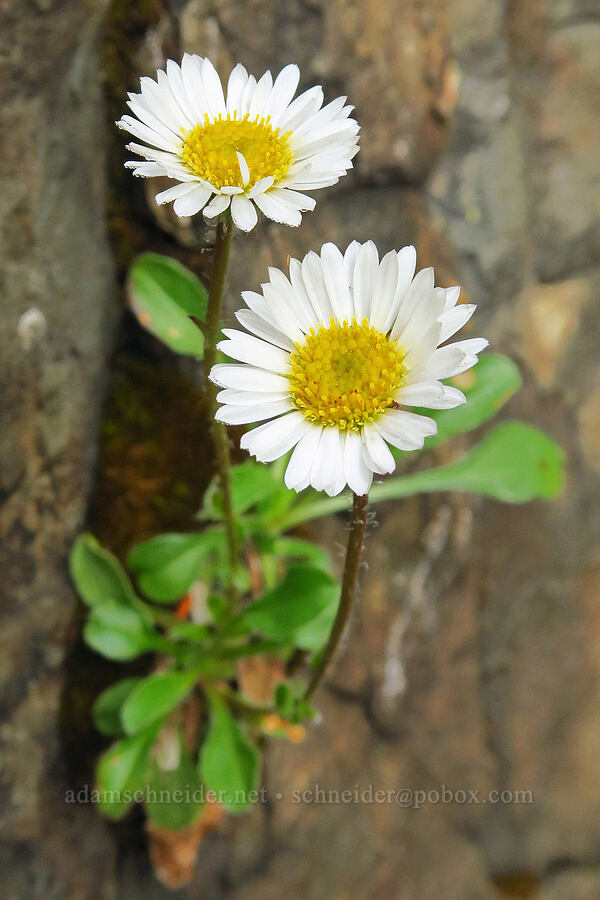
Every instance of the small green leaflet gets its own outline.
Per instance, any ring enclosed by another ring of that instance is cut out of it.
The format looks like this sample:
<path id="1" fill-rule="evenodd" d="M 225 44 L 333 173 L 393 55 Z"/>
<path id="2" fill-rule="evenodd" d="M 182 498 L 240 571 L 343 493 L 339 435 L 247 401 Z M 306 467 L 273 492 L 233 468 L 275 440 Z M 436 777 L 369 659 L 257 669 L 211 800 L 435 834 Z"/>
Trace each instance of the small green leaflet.
<path id="1" fill-rule="evenodd" d="M 444 466 L 402 476 L 389 478 L 371 489 L 369 497 L 372 503 L 426 493 L 441 491 L 465 491 L 483 495 L 508 503 L 524 503 L 537 498 L 552 499 L 560 494 L 564 481 L 564 451 L 555 441 L 538 428 L 519 422 L 506 422 L 498 425 L 471 451 L 454 462 Z M 349 507 L 351 500 L 349 494 L 327 499 L 313 496 L 291 508 L 280 527 L 286 530 L 304 522 L 319 518 Z"/>
<path id="2" fill-rule="evenodd" d="M 120 603 L 129 604 L 135 601 L 135 592 L 118 560 L 101 546 L 92 534 L 84 533 L 77 538 L 72 549 L 69 562 L 71 576 L 80 597 L 90 607 L 111 603 Z"/>
<path id="3" fill-rule="evenodd" d="M 464 391 L 468 403 L 448 410 L 437 410 L 413 408 L 412 412 L 425 415 L 435 419 L 438 429 L 437 434 L 427 439 L 425 443 L 426 448 L 442 443 L 457 435 L 471 431 L 495 416 L 503 405 L 520 389 L 522 381 L 518 367 L 510 358 L 499 354 L 485 353 L 473 369 L 450 381 Z M 461 379 L 473 381 L 468 387 L 462 386 Z"/>
<path id="4" fill-rule="evenodd" d="M 256 747 L 249 742 L 237 720 L 233 718 L 227 706 L 222 699 L 212 692 L 209 698 L 211 713 L 211 721 L 208 733 L 202 748 L 200 758 L 200 772 L 203 780 L 209 789 L 216 792 L 220 803 L 231 812 L 242 812 L 252 804 L 252 794 L 257 788 L 259 773 L 259 755 Z"/>
<path id="5" fill-rule="evenodd" d="M 116 604 L 107 604 L 94 607 L 84 629 L 84 639 L 92 649 L 110 659 L 119 661 L 132 659 L 147 651 L 163 649 L 165 643 L 149 626 L 143 616 L 134 609 Z"/>
<path id="6" fill-rule="evenodd" d="M 117 741 L 100 758 L 96 771 L 96 787 L 100 794 L 98 805 L 101 811 L 110 818 L 119 819 L 124 815 L 133 802 L 133 793 L 144 788 L 148 754 L 161 725 L 157 723 L 140 734 Z"/>
<path id="7" fill-rule="evenodd" d="M 92 714 L 95 726 L 100 732 L 106 735 L 111 735 L 124 733 L 120 717 L 120 711 L 123 704 L 133 689 L 143 680 L 138 677 L 122 679 L 104 690 L 97 698 L 92 708 Z"/>
<path id="8" fill-rule="evenodd" d="M 202 813 L 203 805 L 203 786 L 191 756 L 181 745 L 181 738 L 179 735 L 180 749 L 180 763 L 174 770 L 165 770 L 160 767 L 153 754 L 150 754 L 147 769 L 147 785 L 145 809 L 149 819 L 155 824 L 167 829 L 175 831 L 189 827 Z"/>
<path id="9" fill-rule="evenodd" d="M 186 697 L 197 679 L 196 672 L 185 672 L 171 671 L 152 674 L 139 683 L 129 695 L 121 710 L 121 720 L 124 731 L 128 734 L 135 734 L 170 712 Z"/>
<path id="10" fill-rule="evenodd" d="M 276 481 L 270 468 L 248 459 L 245 463 L 231 467 L 231 481 L 232 501 L 235 512 L 239 514 L 245 513 L 252 507 L 281 490 L 281 485 Z M 223 514 L 223 499 L 218 479 L 214 479 L 205 494 L 201 518 L 220 520 Z"/>
<path id="11" fill-rule="evenodd" d="M 137 545 L 131 552 L 128 558 L 129 566 L 136 574 L 140 590 L 153 601 L 165 603 L 176 601 L 185 595 L 194 581 L 200 576 L 202 563 L 207 556 L 223 545 L 224 539 L 222 530 L 209 528 L 198 534 L 184 534 L 170 533 L 157 536 Z"/>
<path id="12" fill-rule="evenodd" d="M 129 272 L 128 289 L 130 305 L 140 324 L 175 352 L 179 354 L 202 358 L 204 346 L 203 334 L 189 316 L 193 316 L 202 322 L 206 318 L 207 292 L 195 275 L 177 261 L 158 254 L 147 253 L 137 257 Z"/>
<path id="13" fill-rule="evenodd" d="M 247 628 L 258 630 L 268 637 L 286 643 L 293 643 L 302 648 L 314 649 L 322 644 L 335 615 L 339 594 L 339 585 L 331 575 L 312 565 L 291 565 L 282 582 L 261 599 L 252 604 L 239 616 L 238 621 Z"/>

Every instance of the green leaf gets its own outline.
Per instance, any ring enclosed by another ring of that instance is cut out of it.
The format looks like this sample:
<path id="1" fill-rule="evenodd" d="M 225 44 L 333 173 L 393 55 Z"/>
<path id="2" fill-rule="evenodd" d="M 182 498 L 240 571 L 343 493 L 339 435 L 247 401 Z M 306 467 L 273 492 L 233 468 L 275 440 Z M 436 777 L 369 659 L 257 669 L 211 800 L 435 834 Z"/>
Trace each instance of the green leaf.
<path id="1" fill-rule="evenodd" d="M 231 482 L 232 502 L 234 510 L 237 514 L 243 514 L 252 507 L 281 490 L 281 486 L 276 482 L 269 467 L 263 465 L 248 459 L 245 463 L 231 467 Z M 218 479 L 214 479 L 205 494 L 201 517 L 210 519 L 221 520 L 223 516 L 223 498 Z"/>
<path id="2" fill-rule="evenodd" d="M 145 808 L 148 818 L 156 825 L 175 831 L 187 828 L 197 820 L 203 809 L 203 787 L 195 765 L 189 753 L 180 747 L 180 763 L 174 770 L 163 770 L 152 754 L 148 764 L 147 789 Z"/>
<path id="3" fill-rule="evenodd" d="M 128 285 L 130 305 L 140 324 L 177 353 L 202 359 L 204 344 L 203 334 L 189 317 L 193 316 L 202 322 L 206 318 L 207 292 L 195 275 L 177 261 L 158 254 L 147 253 L 138 257 L 130 269 Z"/>
<path id="4" fill-rule="evenodd" d="M 275 689 L 275 706 L 278 713 L 281 717 L 287 720 L 291 720 L 294 714 L 297 702 L 297 697 L 290 685 L 285 682 L 280 682 Z"/>
<path id="5" fill-rule="evenodd" d="M 79 595 L 88 606 L 93 607 L 103 604 L 123 603 L 128 604 L 135 602 L 135 592 L 118 560 L 100 545 L 93 535 L 86 533 L 77 538 L 71 551 L 69 563 L 71 576 Z"/>
<path id="6" fill-rule="evenodd" d="M 304 689 L 304 685 L 297 683 L 293 686 L 282 681 L 277 687 L 275 693 L 275 704 L 277 711 L 281 717 L 287 721 L 294 723 L 298 723 L 304 720 L 315 718 L 317 714 L 316 709 L 307 701 L 303 697 Z"/>
<path id="7" fill-rule="evenodd" d="M 542 431 L 532 426 L 517 421 L 498 425 L 468 454 L 455 462 L 439 468 L 389 480 L 372 489 L 373 502 L 404 496 L 408 494 L 446 490 L 477 493 L 508 503 L 524 503 L 536 498 L 552 499 L 560 493 L 564 479 L 564 454 L 561 447 Z"/>
<path id="8" fill-rule="evenodd" d="M 211 710 L 211 720 L 209 730 L 201 751 L 200 762 L 201 777 L 208 787 L 217 793 L 219 803 L 231 812 L 241 812 L 248 808 L 252 801 L 252 792 L 256 790 L 259 776 L 259 756 L 256 747 L 248 741 L 237 720 L 233 718 L 226 704 L 215 694 L 210 694 L 209 699 Z"/>
<path id="9" fill-rule="evenodd" d="M 319 568 L 329 572 L 331 567 L 329 555 L 323 548 L 313 542 L 297 538 L 282 537 L 276 540 L 273 551 L 277 555 L 282 556 L 287 559 L 306 561 Z"/>
<path id="10" fill-rule="evenodd" d="M 507 422 L 497 426 L 470 452 L 456 461 L 444 466 L 386 480 L 372 488 L 370 495 L 371 503 L 438 491 L 464 491 L 483 495 L 508 503 L 524 503 L 537 498 L 552 499 L 560 494 L 564 481 L 564 452 L 556 442 L 538 428 L 520 422 Z M 287 516 L 281 527 L 287 529 L 304 522 L 334 513 L 350 506 L 352 497 L 345 495 L 332 498 L 312 498 L 296 505 Z"/>
<path id="11" fill-rule="evenodd" d="M 315 642 L 314 624 L 323 614 L 327 614 L 327 621 L 333 620 L 339 596 L 339 585 L 332 576 L 320 569 L 307 565 L 298 564 L 290 567 L 283 581 L 261 599 L 251 605 L 238 617 L 238 621 L 245 626 L 261 631 L 267 637 L 287 643 L 293 643 L 302 648 L 313 649 Z M 322 633 L 322 624 L 318 633 Z"/>
<path id="12" fill-rule="evenodd" d="M 125 702 L 121 711 L 121 721 L 126 734 L 135 734 L 170 712 L 186 697 L 197 679 L 197 674 L 193 672 L 181 672 L 173 671 L 153 674 L 142 681 L 131 693 Z"/>
<path id="13" fill-rule="evenodd" d="M 108 735 L 121 734 L 123 729 L 120 717 L 120 709 L 132 690 L 139 684 L 142 679 L 138 677 L 122 679 L 104 690 L 97 698 L 92 707 L 92 714 L 95 726 L 102 734 Z"/>
<path id="14" fill-rule="evenodd" d="M 203 643 L 212 637 L 212 630 L 209 626 L 188 621 L 181 620 L 173 623 L 168 630 L 169 639 L 174 640 L 190 641 L 196 643 Z"/>
<path id="15" fill-rule="evenodd" d="M 224 542 L 222 531 L 214 529 L 207 529 L 199 534 L 182 534 L 170 533 L 157 536 L 135 546 L 128 557 L 128 564 L 136 574 L 139 586 L 145 595 L 154 601 L 166 603 L 176 601 L 186 594 L 191 585 L 199 576 L 203 560 Z"/>
<path id="16" fill-rule="evenodd" d="M 443 442 L 459 434 L 469 432 L 494 417 L 501 407 L 520 389 L 522 381 L 518 367 L 511 359 L 503 355 L 486 353 L 472 369 L 462 375 L 452 379 L 452 383 L 463 391 L 467 399 L 467 403 L 453 409 L 445 410 L 415 409 L 411 411 L 434 418 L 438 428 L 437 434 L 427 439 L 425 446 L 430 447 Z"/>
<path id="17" fill-rule="evenodd" d="M 133 793 L 144 788 L 144 783 L 148 753 L 156 737 L 159 725 L 153 727 L 133 737 L 125 738 L 113 744 L 100 758 L 96 771 L 96 787 L 100 794 L 98 806 L 105 815 L 113 819 L 121 818 L 134 801 Z"/>
<path id="18" fill-rule="evenodd" d="M 164 642 L 149 627 L 143 616 L 134 609 L 114 604 L 98 606 L 93 609 L 84 629 L 84 639 L 90 647 L 109 659 L 121 661 L 135 658 L 141 654 L 150 650 L 163 648 Z"/>
<path id="19" fill-rule="evenodd" d="M 328 639 L 330 633 L 333 626 L 339 603 L 339 587 L 335 599 L 313 619 L 302 628 L 295 633 L 294 642 L 301 649 L 316 651 L 321 649 Z"/>

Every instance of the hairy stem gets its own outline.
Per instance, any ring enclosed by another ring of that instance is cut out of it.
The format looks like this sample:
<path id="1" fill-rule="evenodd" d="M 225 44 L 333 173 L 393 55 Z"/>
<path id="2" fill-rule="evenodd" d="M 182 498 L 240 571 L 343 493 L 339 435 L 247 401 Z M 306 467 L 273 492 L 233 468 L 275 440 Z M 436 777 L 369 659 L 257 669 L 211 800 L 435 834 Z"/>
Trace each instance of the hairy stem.
<path id="1" fill-rule="evenodd" d="M 217 354 L 216 345 L 219 339 L 220 331 L 221 310 L 233 231 L 233 226 L 230 218 L 221 217 L 217 223 L 213 270 L 209 291 L 205 335 L 204 362 L 207 377 L 216 362 Z M 231 592 L 235 594 L 233 587 L 233 577 L 238 565 L 238 550 L 231 490 L 231 477 L 230 446 L 226 426 L 215 419 L 217 408 L 216 398 L 219 388 L 207 378 L 207 388 L 211 434 L 215 450 L 218 472 L 223 493 L 225 525 L 227 536 L 229 560 L 232 579 Z"/>
<path id="2" fill-rule="evenodd" d="M 305 699 L 309 699 L 314 693 L 321 682 L 329 666 L 333 659 L 349 619 L 353 604 L 356 590 L 358 572 L 360 565 L 367 520 L 368 502 L 368 495 L 354 495 L 350 531 L 346 554 L 339 608 L 329 639 L 319 663 L 315 669 L 305 694 Z"/>

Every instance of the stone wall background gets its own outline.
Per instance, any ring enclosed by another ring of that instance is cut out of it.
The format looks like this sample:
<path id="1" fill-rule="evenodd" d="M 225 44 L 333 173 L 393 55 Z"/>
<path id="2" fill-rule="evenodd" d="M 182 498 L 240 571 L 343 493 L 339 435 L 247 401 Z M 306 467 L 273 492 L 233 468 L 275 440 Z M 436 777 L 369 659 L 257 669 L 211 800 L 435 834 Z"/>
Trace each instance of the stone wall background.
<path id="1" fill-rule="evenodd" d="M 72 665 L 78 626 L 64 563 L 70 543 L 86 519 L 105 385 L 121 359 L 140 350 L 174 368 L 125 315 L 118 276 L 135 251 L 159 248 L 206 272 L 210 239 L 201 222 L 183 223 L 154 207 L 143 183 L 123 176 L 121 138 L 109 123 L 122 112 L 124 90 L 183 49 L 211 56 L 223 73 L 238 59 L 255 72 L 297 61 L 305 86 L 320 80 L 328 97 L 347 92 L 363 129 L 356 171 L 327 193 L 297 231 L 264 223 L 236 246 L 228 300 L 234 310 L 240 288 L 258 286 L 265 270 L 324 242 L 374 238 L 382 251 L 413 241 L 422 265 L 434 264 L 441 284 L 460 282 L 479 307 L 476 328 L 521 365 L 526 385 L 502 414 L 536 422 L 565 445 L 569 483 L 560 501 L 513 508 L 460 496 L 429 497 L 379 508 L 359 612 L 343 657 L 319 702 L 325 719 L 302 746 L 274 746 L 264 776 L 273 801 L 205 840 L 194 883 L 181 898 L 335 898 L 595 900 L 600 894 L 600 512 L 600 370 L 598 363 L 600 236 L 600 119 L 600 14 L 591 0 L 411 0 L 281 0 L 163 0 L 30 0 L 18 5 L 2 0 L 0 108 L 2 153 L 0 208 L 2 406 L 0 520 L 3 547 L 1 776 L 4 895 L 9 898 L 133 900 L 168 896 L 149 871 L 139 822 L 108 827 L 89 806 L 65 807 L 64 790 L 85 778 L 93 762 L 86 709 L 66 749 L 60 709 L 75 679 L 84 688 L 90 669 Z M 325 788 L 424 789 L 532 790 L 535 804 L 427 805 L 418 810 L 390 804 L 312 805 L 293 803 L 292 791 L 317 784 Z M 45 331 L 28 351 L 18 333 L 19 316 L 36 305 L 44 315 Z M 343 520 L 323 524 L 321 538 L 337 552 L 345 536 Z"/>

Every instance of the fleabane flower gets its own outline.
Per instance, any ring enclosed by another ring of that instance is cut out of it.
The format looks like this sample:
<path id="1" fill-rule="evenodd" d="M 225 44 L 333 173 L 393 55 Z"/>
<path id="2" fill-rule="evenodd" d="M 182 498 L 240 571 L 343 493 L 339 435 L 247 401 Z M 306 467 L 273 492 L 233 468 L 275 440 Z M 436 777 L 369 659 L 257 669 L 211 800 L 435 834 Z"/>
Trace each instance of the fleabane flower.
<path id="1" fill-rule="evenodd" d="M 435 288 L 433 268 L 422 269 L 415 277 L 416 253 L 412 246 L 388 253 L 380 260 L 374 243 L 351 243 L 343 256 L 336 246 L 327 242 L 318 254 L 310 251 L 302 261 L 290 260 L 289 279 L 278 269 L 269 268 L 269 282 L 262 285 L 262 293 L 244 292 L 242 296 L 248 308 L 235 313 L 245 331 L 223 329 L 227 338 L 218 347 L 240 364 L 218 364 L 211 369 L 210 379 L 220 387 L 217 419 L 230 425 L 267 421 L 242 436 L 241 445 L 260 461 L 271 462 L 294 448 L 285 473 L 286 486 L 299 491 L 310 485 L 335 496 L 347 485 L 358 495 L 368 493 L 374 474 L 392 473 L 396 464 L 388 445 L 407 451 L 422 448 L 425 438 L 437 432 L 432 418 L 409 411 L 414 406 L 445 410 L 466 402 L 463 392 L 441 381 L 471 368 L 489 341 L 478 337 L 445 344 L 470 318 L 476 306 L 458 303 L 460 288 Z"/>
<path id="2" fill-rule="evenodd" d="M 313 210 L 316 201 L 302 192 L 332 186 L 352 165 L 351 161 L 358 149 L 358 123 L 348 115 L 353 109 L 343 96 L 323 107 L 323 89 L 316 85 L 294 99 L 300 75 L 297 65 L 287 65 L 274 80 L 268 70 L 258 81 L 239 63 L 230 73 L 226 95 L 214 66 L 208 59 L 185 53 L 181 65 L 168 59 L 165 71 L 158 70 L 156 80 L 143 76 L 140 94 L 129 94 L 128 105 L 134 116 L 125 115 L 116 124 L 144 143 L 129 143 L 128 149 L 144 158 L 124 163 L 142 177 L 169 176 L 180 183 L 156 195 L 158 205 L 174 201 L 174 212 L 180 216 L 191 216 L 202 210 L 209 219 L 230 208 L 235 225 L 247 232 L 257 223 L 257 208 L 274 221 L 294 226 L 300 225 L 302 211 Z"/>

